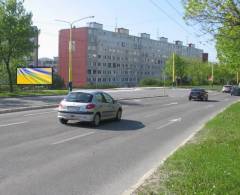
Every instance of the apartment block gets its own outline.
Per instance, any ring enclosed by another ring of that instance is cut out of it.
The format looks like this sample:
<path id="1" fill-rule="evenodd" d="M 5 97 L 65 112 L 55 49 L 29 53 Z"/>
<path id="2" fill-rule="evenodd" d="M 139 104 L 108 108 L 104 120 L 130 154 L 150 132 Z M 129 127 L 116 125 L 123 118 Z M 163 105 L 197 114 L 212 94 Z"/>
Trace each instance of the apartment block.
<path id="1" fill-rule="evenodd" d="M 129 34 L 129 29 L 121 28 L 116 28 L 114 32 L 105 30 L 103 29 L 103 25 L 95 22 L 90 22 L 87 27 L 77 28 L 72 28 L 72 52 L 73 86 L 76 87 L 82 86 L 88 83 L 95 84 L 111 84 L 119 86 L 135 86 L 143 79 L 147 77 L 152 77 L 159 78 L 167 59 L 174 53 L 182 56 L 186 56 L 194 58 L 202 59 L 203 50 L 196 48 L 194 44 L 189 44 L 188 46 L 184 46 L 182 41 L 176 41 L 173 43 L 168 42 L 168 39 L 164 37 L 160 37 L 156 40 L 151 39 L 150 34 L 145 33 L 141 33 L 140 36 L 134 36 Z M 67 85 L 68 79 L 69 46 L 70 29 L 64 29 L 59 32 L 59 73 Z"/>

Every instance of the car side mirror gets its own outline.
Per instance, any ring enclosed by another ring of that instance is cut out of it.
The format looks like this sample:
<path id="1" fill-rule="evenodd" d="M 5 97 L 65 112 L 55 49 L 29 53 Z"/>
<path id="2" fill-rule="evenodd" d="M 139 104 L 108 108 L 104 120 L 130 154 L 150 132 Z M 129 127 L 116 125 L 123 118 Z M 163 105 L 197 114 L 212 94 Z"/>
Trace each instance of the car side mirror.
<path id="1" fill-rule="evenodd" d="M 116 104 L 117 102 L 117 100 L 113 100 L 113 104 Z"/>

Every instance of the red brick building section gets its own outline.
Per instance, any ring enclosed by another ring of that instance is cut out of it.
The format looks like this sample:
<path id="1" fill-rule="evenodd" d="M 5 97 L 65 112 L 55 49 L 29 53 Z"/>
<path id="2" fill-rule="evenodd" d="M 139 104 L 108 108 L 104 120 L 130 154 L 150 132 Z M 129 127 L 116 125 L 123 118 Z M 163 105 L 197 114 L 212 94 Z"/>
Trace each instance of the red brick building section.
<path id="1" fill-rule="evenodd" d="M 87 82 L 87 60 L 88 52 L 87 54 L 88 48 L 88 28 L 73 28 L 72 31 L 72 40 L 74 44 L 74 49 L 72 53 L 72 73 L 73 87 L 79 87 L 85 85 Z M 59 74 L 64 80 L 66 87 L 68 83 L 68 73 L 69 67 L 68 69 L 69 49 L 69 44 L 70 30 L 68 29 L 64 29 L 59 32 Z"/>

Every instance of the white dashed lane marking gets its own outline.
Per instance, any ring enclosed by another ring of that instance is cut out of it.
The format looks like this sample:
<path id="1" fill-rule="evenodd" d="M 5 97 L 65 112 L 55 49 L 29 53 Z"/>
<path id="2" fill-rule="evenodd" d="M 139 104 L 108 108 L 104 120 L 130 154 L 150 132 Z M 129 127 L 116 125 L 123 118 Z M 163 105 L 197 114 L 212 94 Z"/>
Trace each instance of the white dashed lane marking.
<path id="1" fill-rule="evenodd" d="M 12 123 L 0 125 L 0 127 L 5 127 L 14 125 L 18 125 L 28 123 L 28 121 L 24 121 L 20 122 Z"/>
<path id="2" fill-rule="evenodd" d="M 62 144 L 63 143 L 74 140 L 75 139 L 76 139 L 88 136 L 93 134 L 96 132 L 90 132 L 83 134 L 68 138 L 62 140 L 52 143 L 52 145 Z"/>

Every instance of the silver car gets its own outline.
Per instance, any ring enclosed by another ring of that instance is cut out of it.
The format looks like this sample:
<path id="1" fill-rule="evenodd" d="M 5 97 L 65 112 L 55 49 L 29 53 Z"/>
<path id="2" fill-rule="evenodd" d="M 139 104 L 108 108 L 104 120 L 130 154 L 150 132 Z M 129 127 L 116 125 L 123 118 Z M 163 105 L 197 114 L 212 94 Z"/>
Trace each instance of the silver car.
<path id="1" fill-rule="evenodd" d="M 63 124 L 67 124 L 68 120 L 73 120 L 91 122 L 94 126 L 98 126 L 101 120 L 112 119 L 121 120 L 122 114 L 122 107 L 120 103 L 115 100 L 108 94 L 104 92 L 100 91 L 90 91 L 83 90 L 79 91 L 74 91 L 69 93 L 66 97 L 59 105 L 58 111 L 58 115 L 59 121 Z"/>

